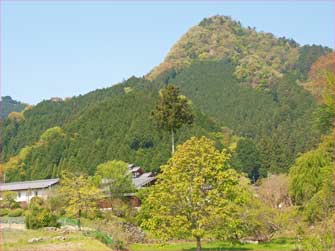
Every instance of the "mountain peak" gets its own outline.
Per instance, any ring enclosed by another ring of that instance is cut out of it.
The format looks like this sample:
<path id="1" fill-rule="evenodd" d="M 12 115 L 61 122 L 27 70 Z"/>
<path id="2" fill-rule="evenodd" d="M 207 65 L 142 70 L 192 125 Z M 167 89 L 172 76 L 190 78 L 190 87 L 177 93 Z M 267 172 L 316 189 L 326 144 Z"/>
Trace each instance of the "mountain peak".
<path id="1" fill-rule="evenodd" d="M 227 16 L 219 15 L 215 15 L 207 18 L 204 18 L 199 24 L 199 26 L 208 27 L 213 26 L 222 25 L 227 22 L 234 22 L 231 17 Z"/>
<path id="2" fill-rule="evenodd" d="M 248 27 L 243 27 L 240 22 L 234 20 L 227 16 L 221 16 L 217 15 L 208 18 L 204 18 L 199 24 L 193 27 L 181 37 L 179 41 L 173 46 L 162 63 L 151 71 L 146 77 L 150 79 L 154 79 L 164 72 L 173 68 L 178 71 L 188 66 L 196 61 L 205 60 L 216 60 L 227 59 L 231 61 L 236 67 L 234 75 L 242 82 L 248 83 L 253 86 L 266 85 L 270 84 L 274 79 L 282 77 L 283 73 L 293 68 L 298 59 L 299 53 L 299 46 L 295 41 L 284 38 L 276 38 L 272 33 L 258 32 L 254 28 Z"/>

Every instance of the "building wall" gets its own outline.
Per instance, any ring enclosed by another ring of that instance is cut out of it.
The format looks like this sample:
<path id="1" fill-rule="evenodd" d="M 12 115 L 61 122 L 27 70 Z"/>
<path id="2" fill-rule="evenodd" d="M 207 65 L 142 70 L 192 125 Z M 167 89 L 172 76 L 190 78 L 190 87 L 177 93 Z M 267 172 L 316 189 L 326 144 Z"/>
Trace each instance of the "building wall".
<path id="1" fill-rule="evenodd" d="M 39 189 L 25 190 L 11 191 L 14 192 L 17 194 L 16 201 L 21 203 L 22 202 L 29 202 L 31 199 L 32 198 L 36 196 L 44 198 L 46 198 L 50 189 L 51 188 L 42 188 L 44 189 Z M 2 197 L 1 198 L 2 200 Z"/>
<path id="2" fill-rule="evenodd" d="M 16 201 L 19 202 L 29 202 L 31 198 L 36 197 L 34 196 L 45 197 L 46 195 L 44 189 L 35 189 L 33 190 L 26 190 L 16 191 L 17 195 Z"/>

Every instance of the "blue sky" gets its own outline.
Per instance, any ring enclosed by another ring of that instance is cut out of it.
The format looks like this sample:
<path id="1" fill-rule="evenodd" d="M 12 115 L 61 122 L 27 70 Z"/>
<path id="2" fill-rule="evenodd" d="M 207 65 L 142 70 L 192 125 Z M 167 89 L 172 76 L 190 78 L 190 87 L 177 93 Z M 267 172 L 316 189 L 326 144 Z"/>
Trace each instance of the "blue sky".
<path id="1" fill-rule="evenodd" d="M 66 2 L 20 1 L 14 2 L 6 1 L 1 3 L 1 67 L 1 95 L 9 95 L 16 99 L 32 104 L 51 97 L 67 97 L 86 93 L 95 89 L 110 86 L 131 76 L 143 76 L 162 61 L 170 48 L 189 28 L 200 22 L 203 18 L 217 14 L 230 16 L 234 19 L 241 21 L 242 25 L 254 27 L 260 31 L 270 32 L 276 35 L 292 38 L 301 44 L 320 44 L 334 48 L 334 3 L 317 1 L 275 2 L 257 1 L 187 2 L 179 3 L 175 1 L 155 3 L 151 1 L 139 3 L 135 1 L 125 3 L 108 1 L 96 2 L 80 1 Z"/>

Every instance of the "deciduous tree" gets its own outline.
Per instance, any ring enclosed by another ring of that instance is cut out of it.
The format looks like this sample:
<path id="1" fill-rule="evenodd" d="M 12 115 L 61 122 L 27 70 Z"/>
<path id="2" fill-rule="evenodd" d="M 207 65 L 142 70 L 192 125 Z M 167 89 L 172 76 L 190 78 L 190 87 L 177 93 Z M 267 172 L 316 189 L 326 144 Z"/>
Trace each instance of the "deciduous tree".
<path id="1" fill-rule="evenodd" d="M 98 187 L 95 184 L 92 177 L 78 176 L 71 174 L 66 174 L 62 176 L 61 182 L 61 186 L 59 190 L 65 201 L 65 211 L 68 216 L 77 218 L 78 222 L 78 229 L 81 229 L 81 218 L 83 215 L 88 216 L 94 215 L 97 211 L 98 207 L 97 201 L 102 198 L 102 194 Z"/>
<path id="2" fill-rule="evenodd" d="M 141 208 L 142 227 L 151 231 L 156 236 L 165 240 L 175 237 L 180 238 L 185 238 L 192 237 L 196 239 L 197 245 L 197 251 L 201 250 L 201 239 L 205 237 L 213 237 L 225 239 L 238 238 L 242 233 L 242 228 L 238 212 L 239 206 L 243 204 L 246 192 L 243 185 L 241 185 L 239 174 L 234 170 L 230 169 L 227 163 L 229 156 L 224 152 L 220 152 L 214 147 L 214 142 L 204 137 L 200 138 L 193 137 L 182 145 L 178 147 L 176 152 L 166 165 L 161 167 L 162 172 L 158 177 L 157 183 L 151 189 Z"/>

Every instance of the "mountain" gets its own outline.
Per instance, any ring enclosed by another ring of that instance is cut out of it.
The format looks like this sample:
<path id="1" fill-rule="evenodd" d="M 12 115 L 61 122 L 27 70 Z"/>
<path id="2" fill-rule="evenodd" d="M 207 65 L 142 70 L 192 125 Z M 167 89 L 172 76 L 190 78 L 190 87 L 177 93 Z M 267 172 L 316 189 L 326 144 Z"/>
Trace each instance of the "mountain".
<path id="1" fill-rule="evenodd" d="M 191 28 L 171 49 L 162 63 L 151 71 L 147 76 L 150 80 L 171 69 L 179 71 L 187 67 L 197 61 L 229 59 L 234 65 L 234 75 L 239 81 L 250 85 L 254 87 L 259 86 L 268 86 L 277 79 L 283 77 L 287 72 L 291 71 L 300 66 L 302 73 L 306 74 L 309 66 L 312 62 L 308 62 L 309 57 L 313 60 L 326 53 L 332 50 L 319 46 L 311 46 L 300 47 L 293 39 L 279 38 L 270 33 L 258 32 L 253 28 L 243 27 L 240 22 L 234 21 L 230 17 L 222 16 L 212 16 L 214 17 L 204 19 L 197 25 Z"/>
<path id="2" fill-rule="evenodd" d="M 53 98 L 42 102 L 16 115 L 8 118 L 1 122 L 2 167 L 6 169 L 6 176 L 12 180 L 18 180 L 57 177 L 64 170 L 83 173 L 94 174 L 97 165 L 108 160 L 118 159 L 143 166 L 146 170 L 159 171 L 159 166 L 167 161 L 170 155 L 170 134 L 155 128 L 150 118 L 150 114 L 159 96 L 159 90 L 166 85 L 173 84 L 179 87 L 182 93 L 190 99 L 195 113 L 195 122 L 193 126 L 185 126 L 177 134 L 176 143 L 180 144 L 190 137 L 203 135 L 215 139 L 218 145 L 227 147 L 238 140 L 236 152 L 231 155 L 241 163 L 250 163 L 241 160 L 244 156 L 235 156 L 241 152 L 249 152 L 241 149 L 252 148 L 252 152 L 257 154 L 256 162 L 258 175 L 263 175 L 267 172 L 286 172 L 298 154 L 308 151 L 318 144 L 322 132 L 313 126 L 313 114 L 319 105 L 316 98 L 304 87 L 304 83 L 310 79 L 309 74 L 312 65 L 321 57 L 332 51 L 328 48 L 314 45 L 302 47 L 292 40 L 276 37 L 270 33 L 258 32 L 254 29 L 242 27 L 240 23 L 223 16 L 215 16 L 210 18 L 206 18 L 186 33 L 172 48 L 163 62 L 143 78 L 134 77 L 111 87 L 93 91 L 87 94 L 65 100 Z"/>
<path id="3" fill-rule="evenodd" d="M 1 109 L 0 110 L 0 120 L 1 120 L 5 118 L 12 112 L 19 112 L 23 110 L 27 105 L 18 101 L 13 100 L 10 96 L 5 96 L 1 98 L 0 105 Z"/>

